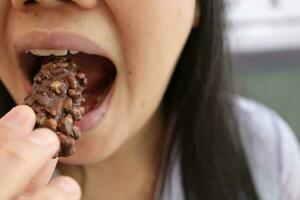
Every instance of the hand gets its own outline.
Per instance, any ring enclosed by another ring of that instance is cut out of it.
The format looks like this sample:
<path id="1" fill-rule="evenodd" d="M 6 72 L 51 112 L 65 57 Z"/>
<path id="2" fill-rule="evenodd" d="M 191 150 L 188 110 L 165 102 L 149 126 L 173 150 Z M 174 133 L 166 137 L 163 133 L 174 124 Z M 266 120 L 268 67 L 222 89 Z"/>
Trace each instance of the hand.
<path id="1" fill-rule="evenodd" d="M 55 133 L 48 129 L 39 129 L 33 130 L 35 122 L 35 115 L 33 111 L 30 107 L 22 105 L 23 106 L 17 106 L 0 119 L 0 200 L 7 200 L 15 199 L 20 200 L 41 200 L 45 199 L 50 200 L 74 200 L 80 199 L 80 188 L 76 182 L 69 177 L 65 177 L 61 176 L 54 179 L 48 184 L 57 163 L 57 159 L 52 159 L 59 149 L 59 141 Z"/>

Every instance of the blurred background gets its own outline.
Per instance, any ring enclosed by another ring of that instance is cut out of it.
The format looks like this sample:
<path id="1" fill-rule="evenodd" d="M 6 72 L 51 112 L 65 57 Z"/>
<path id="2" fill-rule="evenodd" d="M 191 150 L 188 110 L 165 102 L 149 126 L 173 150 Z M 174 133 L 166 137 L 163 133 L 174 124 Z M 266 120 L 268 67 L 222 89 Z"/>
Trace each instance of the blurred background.
<path id="1" fill-rule="evenodd" d="M 228 37 L 232 52 L 232 62 L 236 79 L 235 85 L 237 93 L 256 100 L 265 104 L 273 109 L 283 117 L 289 124 L 300 139 L 300 46 L 300 0 L 228 0 L 228 24 L 229 22 Z"/>

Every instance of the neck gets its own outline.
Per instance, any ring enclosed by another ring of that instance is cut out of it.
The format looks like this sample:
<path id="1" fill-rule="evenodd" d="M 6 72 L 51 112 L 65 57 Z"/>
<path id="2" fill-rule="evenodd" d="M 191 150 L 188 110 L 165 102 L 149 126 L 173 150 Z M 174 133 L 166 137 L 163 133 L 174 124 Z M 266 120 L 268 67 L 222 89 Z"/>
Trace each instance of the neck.
<path id="1" fill-rule="evenodd" d="M 96 199 L 125 200 L 136 200 L 153 199 L 155 187 L 155 174 L 157 176 L 162 154 L 162 146 L 164 141 L 165 131 L 161 113 L 158 111 L 144 128 L 119 149 L 118 151 L 105 160 L 100 162 L 84 166 L 81 169 L 83 173 L 80 173 L 79 169 L 73 166 L 62 166 L 62 173 L 72 176 L 78 181 L 82 183 L 83 195 L 83 199 L 90 200 Z M 84 173 L 84 177 L 80 175 Z"/>

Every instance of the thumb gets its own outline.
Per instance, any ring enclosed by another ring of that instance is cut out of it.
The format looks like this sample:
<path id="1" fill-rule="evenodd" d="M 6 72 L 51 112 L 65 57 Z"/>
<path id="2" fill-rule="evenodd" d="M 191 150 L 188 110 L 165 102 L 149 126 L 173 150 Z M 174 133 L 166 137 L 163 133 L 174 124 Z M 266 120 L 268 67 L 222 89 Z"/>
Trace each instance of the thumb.
<path id="1" fill-rule="evenodd" d="M 15 107 L 6 114 L 0 119 L 0 143 L 6 141 L 10 139 L 14 139 L 22 137 L 27 135 L 32 132 L 32 131 L 34 127 L 36 118 L 35 115 L 34 111 L 28 106 L 22 105 Z"/>

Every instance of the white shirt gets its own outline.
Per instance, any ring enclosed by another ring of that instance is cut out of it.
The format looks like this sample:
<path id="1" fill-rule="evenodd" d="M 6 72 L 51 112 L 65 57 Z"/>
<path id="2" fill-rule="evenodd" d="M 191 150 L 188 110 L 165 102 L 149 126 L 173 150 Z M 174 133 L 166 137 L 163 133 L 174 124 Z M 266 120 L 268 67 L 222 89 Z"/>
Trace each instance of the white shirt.
<path id="1" fill-rule="evenodd" d="M 239 120 L 242 144 L 244 147 L 253 179 L 258 195 L 261 200 L 300 200 L 300 151 L 298 142 L 293 132 L 282 118 L 272 110 L 261 104 L 242 97 L 237 97 L 235 101 Z M 181 184 L 180 163 L 180 159 L 178 158 L 173 166 L 172 171 L 162 196 L 162 200 L 183 200 L 183 190 Z"/>

